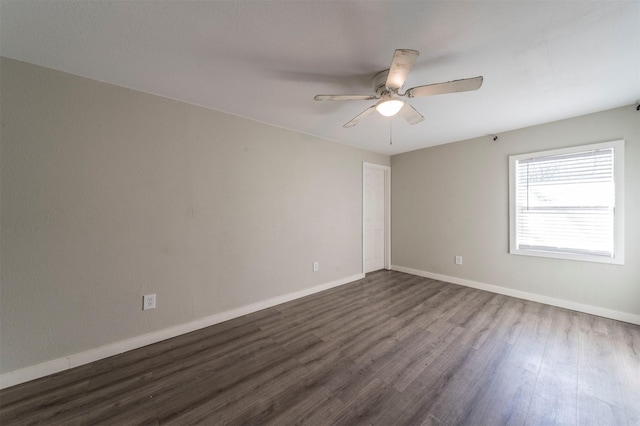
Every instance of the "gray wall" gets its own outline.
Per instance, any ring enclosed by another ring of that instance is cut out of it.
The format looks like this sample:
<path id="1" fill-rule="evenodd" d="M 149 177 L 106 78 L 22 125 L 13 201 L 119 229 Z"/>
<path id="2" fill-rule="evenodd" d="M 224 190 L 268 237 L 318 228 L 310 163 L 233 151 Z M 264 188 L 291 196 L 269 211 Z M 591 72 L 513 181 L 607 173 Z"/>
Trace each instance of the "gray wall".
<path id="1" fill-rule="evenodd" d="M 1 215 L 0 372 L 11 371 L 333 281 L 362 272 L 362 161 L 389 165 L 389 156 L 374 154 L 241 118 L 3 58 L 1 62 Z M 143 313 L 141 295 L 156 292 L 158 309 Z M 312 261 L 320 261 L 320 272 L 312 273 Z"/>
<path id="2" fill-rule="evenodd" d="M 415 151 L 392 157 L 392 264 L 398 266 L 497 286 L 640 316 L 640 114 L 633 105 L 603 112 L 500 134 L 497 142 L 485 137 Z M 624 266 L 521 256 L 508 254 L 509 233 L 508 210 L 508 155 L 619 139 L 625 139 L 626 262 Z M 463 255 L 463 266 L 454 265 L 454 255 Z"/>

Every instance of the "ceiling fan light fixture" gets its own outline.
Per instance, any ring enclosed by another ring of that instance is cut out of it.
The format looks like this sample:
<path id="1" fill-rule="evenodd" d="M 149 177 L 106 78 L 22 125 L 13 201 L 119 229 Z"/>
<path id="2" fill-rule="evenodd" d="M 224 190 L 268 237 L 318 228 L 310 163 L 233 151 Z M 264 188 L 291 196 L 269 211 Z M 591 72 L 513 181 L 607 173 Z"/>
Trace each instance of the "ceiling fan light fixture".
<path id="1" fill-rule="evenodd" d="M 387 97 L 382 99 L 378 101 L 375 108 L 380 114 L 384 116 L 389 117 L 396 115 L 404 105 L 404 101 L 395 98 L 391 98 Z"/>

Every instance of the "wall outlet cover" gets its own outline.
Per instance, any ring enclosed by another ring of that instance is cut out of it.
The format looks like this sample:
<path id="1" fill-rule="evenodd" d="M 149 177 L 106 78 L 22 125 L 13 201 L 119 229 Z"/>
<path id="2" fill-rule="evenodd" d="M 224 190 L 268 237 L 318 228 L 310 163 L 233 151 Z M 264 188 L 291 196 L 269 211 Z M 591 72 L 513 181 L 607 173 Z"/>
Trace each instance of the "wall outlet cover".
<path id="1" fill-rule="evenodd" d="M 155 309 L 156 307 L 156 294 L 150 294 L 148 295 L 144 295 L 143 298 L 143 310 Z"/>

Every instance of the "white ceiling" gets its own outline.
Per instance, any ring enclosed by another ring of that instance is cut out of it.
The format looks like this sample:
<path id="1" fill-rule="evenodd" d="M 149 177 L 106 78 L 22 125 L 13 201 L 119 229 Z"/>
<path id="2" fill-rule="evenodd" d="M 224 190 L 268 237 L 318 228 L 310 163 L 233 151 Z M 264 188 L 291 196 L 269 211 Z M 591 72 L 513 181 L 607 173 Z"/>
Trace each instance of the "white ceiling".
<path id="1" fill-rule="evenodd" d="M 390 154 L 476 137 L 631 104 L 640 100 L 640 1 L 281 1 L 56 1 L 0 0 L 0 55 L 130 88 L 188 102 L 370 150 Z M 411 103 L 427 120 L 411 127 L 399 117 L 388 119 L 374 113 L 348 130 L 341 126 L 370 105 L 374 101 L 314 102 L 314 94 L 372 94 L 370 82 L 375 73 L 389 67 L 395 48 L 419 49 L 421 54 L 404 88 L 482 75 L 485 83 L 479 91 L 412 99 Z M 389 145 L 389 120 L 393 120 L 393 145 Z"/>

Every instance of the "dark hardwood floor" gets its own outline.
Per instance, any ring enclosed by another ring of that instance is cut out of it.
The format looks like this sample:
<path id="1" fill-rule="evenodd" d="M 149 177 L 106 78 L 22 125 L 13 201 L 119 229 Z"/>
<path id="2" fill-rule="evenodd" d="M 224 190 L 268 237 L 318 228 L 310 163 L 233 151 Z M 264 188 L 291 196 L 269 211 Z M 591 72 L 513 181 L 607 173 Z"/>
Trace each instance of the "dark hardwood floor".
<path id="1" fill-rule="evenodd" d="M 379 271 L 362 280 L 153 345 L 0 391 L 0 424 L 51 424 L 275 424 L 407 425 L 454 424 L 477 425 L 519 424 L 534 425 L 640 425 L 640 326 L 396 272 Z"/>

